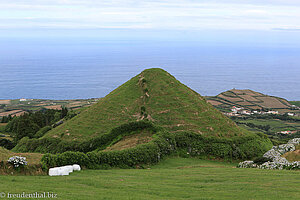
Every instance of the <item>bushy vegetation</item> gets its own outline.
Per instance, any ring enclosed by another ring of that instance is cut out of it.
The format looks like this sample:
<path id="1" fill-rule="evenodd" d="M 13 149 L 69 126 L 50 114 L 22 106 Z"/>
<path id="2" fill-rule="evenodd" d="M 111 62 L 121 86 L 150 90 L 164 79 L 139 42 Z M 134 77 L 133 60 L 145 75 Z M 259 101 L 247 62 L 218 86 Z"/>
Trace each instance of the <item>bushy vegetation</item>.
<path id="1" fill-rule="evenodd" d="M 3 116 L 0 121 L 0 123 L 7 123 L 13 119 L 14 118 L 10 115 L 6 116 Z"/>
<path id="2" fill-rule="evenodd" d="M 271 158 L 261 157 L 257 157 L 253 159 L 254 164 L 260 165 L 266 162 L 272 161 L 272 159 Z"/>
<path id="3" fill-rule="evenodd" d="M 3 147 L 10 150 L 11 149 L 16 145 L 10 140 L 5 138 L 0 138 L 0 147 Z"/>
<path id="4" fill-rule="evenodd" d="M 115 137 L 119 136 L 121 132 L 124 135 L 138 128 L 151 128 L 158 131 L 151 142 L 139 145 L 133 148 L 117 151 L 92 151 L 87 153 L 70 151 L 59 154 L 45 154 L 42 159 L 42 162 L 51 167 L 56 166 L 72 164 L 76 163 L 88 168 L 100 168 L 104 166 L 115 167 L 134 167 L 143 164 L 153 164 L 158 162 L 165 156 L 179 152 L 184 152 L 192 156 L 210 156 L 216 158 L 221 158 L 229 160 L 238 159 L 245 159 L 259 156 L 272 147 L 272 144 L 265 135 L 261 135 L 251 134 L 246 136 L 229 138 L 207 137 L 197 134 L 189 132 L 179 133 L 170 133 L 163 129 L 155 127 L 150 122 L 144 121 L 126 124 L 125 124 L 113 130 L 111 133 L 107 134 L 112 141 L 112 136 L 115 132 Z M 89 150 L 96 150 L 98 146 L 95 146 Z M 104 142 L 99 142 L 98 144 L 109 144 Z M 28 143 L 27 146 L 33 146 Z M 97 143 L 91 143 L 92 146 Z M 84 146 L 83 144 L 78 146 Z"/>
<path id="5" fill-rule="evenodd" d="M 62 108 L 62 110 L 56 110 L 46 109 L 42 110 L 32 113 L 26 113 L 18 117 L 14 117 L 6 126 L 5 131 L 10 133 L 14 138 L 17 141 L 21 140 L 24 137 L 34 138 L 35 137 L 39 137 L 43 136 L 46 132 L 47 131 L 51 129 L 51 125 L 55 123 L 57 121 L 67 116 L 68 112 L 67 108 Z"/>
<path id="6" fill-rule="evenodd" d="M 98 136 L 85 141 L 66 141 L 59 138 L 51 138 L 45 137 L 38 139 L 30 139 L 26 137 L 19 141 L 17 145 L 14 149 L 14 151 L 21 152 L 28 152 L 57 153 L 61 153 L 67 151 L 72 151 L 89 152 L 95 150 L 100 150 L 105 149 L 109 144 L 117 142 L 116 139 L 121 140 L 123 136 L 130 134 L 137 130 L 150 129 L 155 132 L 157 131 L 157 127 L 153 126 L 153 124 L 147 121 L 140 121 L 138 122 L 133 122 L 125 124 L 113 129 L 109 133 Z"/>
<path id="7" fill-rule="evenodd" d="M 286 113 L 282 115 L 276 114 L 263 114 L 265 115 L 259 114 L 247 115 L 236 117 L 238 116 L 235 116 L 229 117 L 234 120 L 241 119 L 245 120 L 252 119 L 278 119 L 283 121 L 296 122 L 300 122 L 300 118 L 290 116 Z"/>

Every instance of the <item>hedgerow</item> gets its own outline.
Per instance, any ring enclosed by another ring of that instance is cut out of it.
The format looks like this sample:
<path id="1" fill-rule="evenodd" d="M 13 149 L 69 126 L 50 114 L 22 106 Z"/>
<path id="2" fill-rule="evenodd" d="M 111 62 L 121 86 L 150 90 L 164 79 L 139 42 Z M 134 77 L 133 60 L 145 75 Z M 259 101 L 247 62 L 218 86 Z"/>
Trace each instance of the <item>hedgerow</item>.
<path id="1" fill-rule="evenodd" d="M 201 135 L 189 132 L 177 133 L 170 133 L 162 129 L 160 129 L 156 134 L 154 139 L 148 143 L 139 145 L 133 148 L 117 151 L 92 151 L 87 153 L 70 151 L 60 154 L 45 154 L 42 159 L 43 163 L 50 167 L 72 164 L 76 163 L 87 168 L 95 169 L 96 168 L 118 167 L 122 168 L 133 167 L 144 164 L 154 164 L 160 161 L 163 157 L 179 151 L 184 151 L 193 156 L 200 156 L 207 155 L 225 159 L 245 159 L 260 156 L 267 150 L 272 147 L 272 143 L 263 135 L 252 134 L 248 136 L 229 138 L 205 137 Z M 151 128 L 158 130 L 151 123 L 146 122 L 147 128 Z M 136 128 L 141 128 L 141 126 L 136 126 Z M 119 131 L 125 129 L 119 128 Z M 124 125 L 120 127 L 128 127 Z"/>

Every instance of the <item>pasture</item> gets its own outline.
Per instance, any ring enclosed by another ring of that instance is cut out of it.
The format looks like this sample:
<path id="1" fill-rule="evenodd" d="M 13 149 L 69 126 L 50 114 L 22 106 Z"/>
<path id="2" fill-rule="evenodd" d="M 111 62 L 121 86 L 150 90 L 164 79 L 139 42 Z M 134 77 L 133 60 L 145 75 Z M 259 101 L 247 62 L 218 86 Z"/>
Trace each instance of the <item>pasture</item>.
<path id="1" fill-rule="evenodd" d="M 148 199 L 219 199 L 300 199 L 300 171 L 275 170 L 245 169 L 235 168 L 236 163 L 230 163 L 215 161 L 202 160 L 194 158 L 180 158 L 174 157 L 166 159 L 157 165 L 151 166 L 147 169 L 121 169 L 99 170 L 86 170 L 72 173 L 68 176 L 59 177 L 39 176 L 0 176 L 1 181 L 0 184 L 1 192 L 9 193 L 15 193 L 52 192 L 57 194 L 58 199 Z"/>

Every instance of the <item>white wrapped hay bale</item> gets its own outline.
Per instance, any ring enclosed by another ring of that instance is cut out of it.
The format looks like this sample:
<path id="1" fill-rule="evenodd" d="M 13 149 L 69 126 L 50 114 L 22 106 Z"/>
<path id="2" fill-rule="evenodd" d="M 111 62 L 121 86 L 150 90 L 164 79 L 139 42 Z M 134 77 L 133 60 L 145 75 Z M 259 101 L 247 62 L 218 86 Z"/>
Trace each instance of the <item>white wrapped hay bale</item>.
<path id="1" fill-rule="evenodd" d="M 73 165 L 73 170 L 76 171 L 80 171 L 81 169 L 80 165 L 76 164 Z"/>
<path id="2" fill-rule="evenodd" d="M 60 175 L 58 171 L 58 168 L 50 168 L 49 171 L 49 176 L 59 176 Z"/>
<path id="3" fill-rule="evenodd" d="M 68 175 L 74 171 L 80 171 L 81 169 L 80 165 L 76 164 L 72 165 L 69 165 L 60 167 L 50 168 L 49 171 L 49 176 L 63 176 Z"/>
<path id="4" fill-rule="evenodd" d="M 64 166 L 65 167 L 59 167 L 58 171 L 59 173 L 59 175 L 66 176 L 64 175 L 69 175 L 69 169 L 68 168 Z"/>
<path id="5" fill-rule="evenodd" d="M 64 167 L 67 169 L 68 169 L 69 173 L 73 172 L 73 166 L 72 165 L 68 165 Z"/>

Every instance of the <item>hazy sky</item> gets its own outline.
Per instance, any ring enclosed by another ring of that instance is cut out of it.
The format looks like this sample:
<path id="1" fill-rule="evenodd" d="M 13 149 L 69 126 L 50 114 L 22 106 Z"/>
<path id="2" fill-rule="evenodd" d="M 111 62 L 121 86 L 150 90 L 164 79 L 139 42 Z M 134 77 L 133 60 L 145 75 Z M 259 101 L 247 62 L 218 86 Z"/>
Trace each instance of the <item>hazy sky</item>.
<path id="1" fill-rule="evenodd" d="M 245 31 L 284 31 L 295 32 L 300 31 L 300 0 L 0 0 L 0 32 L 5 33 L 11 33 L 17 30 L 20 32 L 25 31 L 33 33 L 42 30 L 98 30 L 118 30 L 127 29 L 131 30 L 168 31 L 172 30 L 177 31 L 229 30 Z"/>

